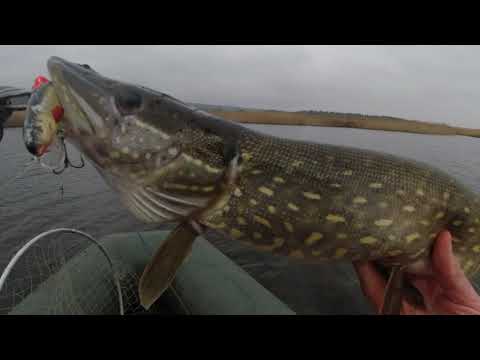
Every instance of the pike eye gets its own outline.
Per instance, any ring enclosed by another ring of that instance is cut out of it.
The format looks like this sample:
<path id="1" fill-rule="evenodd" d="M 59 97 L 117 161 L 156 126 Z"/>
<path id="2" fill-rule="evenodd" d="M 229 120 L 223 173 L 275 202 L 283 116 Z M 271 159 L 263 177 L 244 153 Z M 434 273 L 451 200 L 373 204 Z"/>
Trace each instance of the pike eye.
<path id="1" fill-rule="evenodd" d="M 115 98 L 115 102 L 120 113 L 124 115 L 132 114 L 140 110 L 142 106 L 143 101 L 141 95 L 134 91 L 128 90 L 130 91 L 123 91 L 116 94 Z"/>

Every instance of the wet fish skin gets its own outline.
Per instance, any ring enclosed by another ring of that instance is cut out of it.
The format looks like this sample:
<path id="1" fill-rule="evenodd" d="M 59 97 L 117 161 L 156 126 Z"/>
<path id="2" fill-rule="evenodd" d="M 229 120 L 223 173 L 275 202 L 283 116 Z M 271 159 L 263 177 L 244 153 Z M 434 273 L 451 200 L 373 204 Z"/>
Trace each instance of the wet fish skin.
<path id="1" fill-rule="evenodd" d="M 346 147 L 282 139 L 256 132 L 195 109 L 168 95 L 142 87 L 109 79 L 93 71 L 58 58 L 50 58 L 48 66 L 58 96 L 65 109 L 67 135 L 119 192 L 127 207 L 140 218 L 148 222 L 179 222 L 193 218 L 208 227 L 257 248 L 303 261 L 314 262 L 329 260 L 373 260 L 389 267 L 400 266 L 413 273 L 429 272 L 429 254 L 436 234 L 446 227 L 454 236 L 454 252 L 467 276 L 473 276 L 480 269 L 480 214 L 479 197 L 448 174 L 422 163 L 377 152 Z M 241 159 L 232 187 L 226 187 L 228 159 L 237 150 Z"/>

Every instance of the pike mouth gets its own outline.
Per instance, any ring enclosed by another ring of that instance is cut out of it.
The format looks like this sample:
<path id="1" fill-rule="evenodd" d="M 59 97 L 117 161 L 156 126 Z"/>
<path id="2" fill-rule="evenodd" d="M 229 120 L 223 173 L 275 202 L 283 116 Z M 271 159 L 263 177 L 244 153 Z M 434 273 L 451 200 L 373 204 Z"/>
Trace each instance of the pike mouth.
<path id="1" fill-rule="evenodd" d="M 65 111 L 64 115 L 67 133 L 78 135 L 97 135 L 97 133 L 102 137 L 106 137 L 107 125 L 105 119 L 115 111 L 111 107 L 111 102 L 107 101 L 110 95 L 106 93 L 102 87 L 105 79 L 92 70 L 81 65 L 69 62 L 57 57 L 53 57 L 48 60 L 47 67 L 56 93 Z"/>

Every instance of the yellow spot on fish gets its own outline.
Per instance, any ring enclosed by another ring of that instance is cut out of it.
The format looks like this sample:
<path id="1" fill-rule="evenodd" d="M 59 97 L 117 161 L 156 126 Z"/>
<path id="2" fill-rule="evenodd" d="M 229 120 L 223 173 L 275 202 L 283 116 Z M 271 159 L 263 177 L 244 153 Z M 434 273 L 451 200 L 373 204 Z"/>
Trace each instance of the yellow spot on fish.
<path id="1" fill-rule="evenodd" d="M 300 250 L 293 250 L 295 251 L 290 252 L 288 256 L 295 258 L 299 258 L 298 259 L 304 258 L 304 253 Z"/>
<path id="2" fill-rule="evenodd" d="M 242 196 L 242 192 L 239 188 L 235 188 L 234 193 L 235 196 L 238 197 Z"/>
<path id="3" fill-rule="evenodd" d="M 283 178 L 279 177 L 274 177 L 273 180 L 274 182 L 283 184 L 284 182 L 285 184 L 285 180 Z"/>
<path id="4" fill-rule="evenodd" d="M 463 221 L 459 220 L 457 220 L 453 222 L 454 227 L 455 226 L 459 226 L 463 224 Z"/>
<path id="5" fill-rule="evenodd" d="M 239 238 L 243 236 L 245 234 L 240 231 L 240 230 L 233 228 L 230 233 L 233 238 Z"/>
<path id="6" fill-rule="evenodd" d="M 202 191 L 206 192 L 210 192 L 214 190 L 214 186 L 207 186 L 205 187 L 204 188 L 203 186 Z"/>
<path id="7" fill-rule="evenodd" d="M 347 234 L 343 233 L 338 233 L 337 236 L 338 239 L 345 239 L 347 238 Z"/>
<path id="8" fill-rule="evenodd" d="M 444 217 L 445 213 L 443 212 L 439 212 L 435 215 L 435 219 L 440 219 Z"/>
<path id="9" fill-rule="evenodd" d="M 473 268 L 474 262 L 472 260 L 468 260 L 465 264 L 463 268 L 465 273 L 469 271 L 472 266 Z"/>
<path id="10" fill-rule="evenodd" d="M 258 232 L 254 232 L 253 235 L 254 238 L 257 239 L 257 240 L 262 238 L 262 234 Z"/>
<path id="11" fill-rule="evenodd" d="M 420 223 L 421 224 L 425 226 L 431 225 L 429 224 L 431 223 L 427 220 L 421 220 Z"/>
<path id="12" fill-rule="evenodd" d="M 475 229 L 471 227 L 471 228 L 468 229 L 468 232 L 473 233 L 475 232 Z"/>
<path id="13" fill-rule="evenodd" d="M 356 204 L 363 204 L 367 203 L 367 199 L 366 199 L 362 197 L 356 197 L 353 199 L 353 203 Z"/>
<path id="14" fill-rule="evenodd" d="M 305 198 L 315 200 L 320 200 L 321 198 L 322 197 L 318 194 L 309 192 L 304 192 L 302 193 Z"/>
<path id="15" fill-rule="evenodd" d="M 206 225 L 214 229 L 220 229 L 225 228 L 226 224 L 224 223 L 218 223 L 218 224 L 210 222 L 206 222 Z"/>
<path id="16" fill-rule="evenodd" d="M 313 250 L 312 253 L 313 256 L 318 256 L 322 254 L 322 251 L 320 250 Z"/>
<path id="17" fill-rule="evenodd" d="M 375 225 L 379 227 L 385 227 L 390 226 L 393 222 L 393 220 L 389 219 L 379 219 L 374 222 Z"/>
<path id="18" fill-rule="evenodd" d="M 466 214 L 470 213 L 470 209 L 467 207 L 464 208 L 465 213 L 468 213 Z"/>
<path id="19" fill-rule="evenodd" d="M 480 253 L 480 245 L 476 245 L 472 247 L 472 250 L 476 253 Z"/>
<path id="20" fill-rule="evenodd" d="M 207 172 L 214 173 L 220 173 L 221 171 L 222 170 L 213 167 L 207 164 L 205 164 L 205 170 L 206 168 Z"/>
<path id="21" fill-rule="evenodd" d="M 288 231 L 292 233 L 293 233 L 294 229 L 291 223 L 287 222 L 284 222 L 285 227 L 287 230 Z"/>
<path id="22" fill-rule="evenodd" d="M 379 241 L 378 240 L 378 239 L 374 237 L 370 236 L 367 236 L 360 239 L 359 242 L 363 244 L 373 244 Z"/>
<path id="23" fill-rule="evenodd" d="M 183 158 L 188 162 L 193 162 L 194 158 L 187 154 L 182 154 Z"/>
<path id="24" fill-rule="evenodd" d="M 122 153 L 127 154 L 128 154 L 130 150 L 129 149 L 128 147 L 123 147 L 121 150 Z"/>
<path id="25" fill-rule="evenodd" d="M 329 214 L 326 218 L 326 220 L 334 223 L 343 222 L 345 222 L 346 221 L 344 217 L 339 215 L 333 214 Z"/>
<path id="26" fill-rule="evenodd" d="M 393 251 L 389 251 L 388 254 L 390 256 L 396 256 L 401 254 L 404 252 L 401 250 L 391 250 Z"/>
<path id="27" fill-rule="evenodd" d="M 385 202 L 379 202 L 378 205 L 380 208 L 384 208 L 388 207 L 388 204 Z"/>
<path id="28" fill-rule="evenodd" d="M 345 256 L 345 255 L 348 251 L 347 249 L 343 248 L 339 248 L 335 250 L 335 255 L 334 257 L 338 259 L 339 258 L 341 258 Z"/>
<path id="29" fill-rule="evenodd" d="M 287 207 L 291 210 L 294 211 L 299 211 L 299 209 L 296 205 L 292 203 L 288 203 Z"/>
<path id="30" fill-rule="evenodd" d="M 413 212 L 415 211 L 415 207 L 410 205 L 406 205 L 408 206 L 404 206 L 402 209 L 407 212 Z"/>
<path id="31" fill-rule="evenodd" d="M 285 240 L 282 238 L 277 238 L 279 237 L 275 238 L 274 239 L 274 245 L 276 248 L 280 247 L 284 244 Z"/>
<path id="32" fill-rule="evenodd" d="M 241 225 L 245 225 L 247 224 L 245 219 L 242 217 L 238 217 L 237 220 L 238 224 Z"/>
<path id="33" fill-rule="evenodd" d="M 408 257 L 412 258 L 415 258 L 419 256 L 427 250 L 428 249 L 424 248 L 420 250 Z"/>
<path id="34" fill-rule="evenodd" d="M 274 238 L 273 243 L 272 245 L 256 245 L 255 247 L 260 250 L 267 251 L 272 251 L 278 248 L 282 247 L 285 241 L 283 238 Z"/>
<path id="35" fill-rule="evenodd" d="M 353 171 L 351 170 L 347 170 L 343 172 L 343 175 L 347 176 L 351 176 L 353 173 Z"/>
<path id="36" fill-rule="evenodd" d="M 409 243 L 410 243 L 415 240 L 419 238 L 420 238 L 420 234 L 418 233 L 412 233 L 414 234 L 407 235 L 405 238 L 406 242 Z"/>
<path id="37" fill-rule="evenodd" d="M 272 195 L 273 197 L 274 192 L 270 189 L 266 187 L 263 186 L 258 188 L 258 191 L 266 195 L 271 197 Z"/>
<path id="38" fill-rule="evenodd" d="M 373 183 L 369 184 L 369 187 L 374 189 L 378 189 L 383 187 L 383 184 L 379 183 Z"/>
<path id="39" fill-rule="evenodd" d="M 424 196 L 425 194 L 423 190 L 419 189 L 417 189 L 416 194 L 419 196 Z"/>
<path id="40" fill-rule="evenodd" d="M 276 212 L 276 208 L 273 206 L 269 205 L 267 208 L 270 213 L 275 214 Z"/>
<path id="41" fill-rule="evenodd" d="M 183 190 L 187 190 L 188 188 L 188 186 L 181 184 L 168 183 L 164 183 L 163 186 L 164 188 L 169 189 Z"/>
<path id="42" fill-rule="evenodd" d="M 323 234 L 316 232 L 312 232 L 304 241 L 304 243 L 309 246 L 310 246 L 317 242 L 318 241 L 323 238 Z"/>
<path id="43" fill-rule="evenodd" d="M 252 159 L 252 155 L 249 153 L 243 153 L 242 156 L 243 159 L 247 161 L 251 160 Z"/>
<path id="44" fill-rule="evenodd" d="M 301 166 L 303 163 L 303 161 L 296 160 L 292 162 L 292 166 L 295 167 Z"/>
<path id="45" fill-rule="evenodd" d="M 262 171 L 260 170 L 254 170 L 251 172 L 253 175 L 257 175 L 262 173 Z"/>
<path id="46" fill-rule="evenodd" d="M 254 206 L 258 204 L 258 202 L 254 199 L 250 199 L 249 202 L 252 206 Z"/>
<path id="47" fill-rule="evenodd" d="M 271 226 L 270 222 L 266 219 L 256 215 L 254 215 L 253 220 L 267 227 L 271 228 Z"/>

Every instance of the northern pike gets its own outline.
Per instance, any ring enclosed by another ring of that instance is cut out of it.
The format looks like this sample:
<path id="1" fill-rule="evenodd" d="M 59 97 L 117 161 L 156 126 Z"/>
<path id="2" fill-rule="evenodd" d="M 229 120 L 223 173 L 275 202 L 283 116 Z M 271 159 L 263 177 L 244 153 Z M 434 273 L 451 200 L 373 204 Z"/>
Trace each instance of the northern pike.
<path id="1" fill-rule="evenodd" d="M 404 273 L 427 273 L 431 271 L 430 254 L 435 237 L 443 229 L 449 229 L 454 237 L 454 252 L 467 276 L 472 276 L 480 270 L 480 198 L 457 180 L 440 170 L 423 163 L 387 154 L 348 147 L 284 139 L 257 132 L 192 107 L 169 95 L 141 86 L 110 79 L 85 66 L 54 57 L 48 59 L 48 68 L 57 96 L 65 111 L 64 122 L 66 138 L 88 157 L 105 179 L 118 193 L 126 207 L 137 217 L 147 223 L 174 223 L 178 224 L 146 268 L 139 283 L 140 300 L 147 309 L 170 284 L 178 268 L 189 253 L 194 239 L 206 229 L 211 229 L 261 250 L 311 263 L 329 260 L 372 260 L 387 270 L 396 285 L 386 290 L 385 308 L 390 308 L 413 289 L 401 280 Z M 391 312 L 399 313 L 399 306 L 395 306 Z"/>

